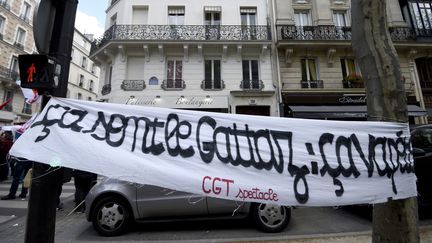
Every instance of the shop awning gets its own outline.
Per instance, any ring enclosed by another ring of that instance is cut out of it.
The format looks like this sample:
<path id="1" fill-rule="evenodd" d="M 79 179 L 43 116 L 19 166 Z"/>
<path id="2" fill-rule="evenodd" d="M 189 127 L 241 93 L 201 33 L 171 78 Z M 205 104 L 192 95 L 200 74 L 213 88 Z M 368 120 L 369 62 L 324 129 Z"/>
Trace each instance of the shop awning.
<path id="1" fill-rule="evenodd" d="M 293 117 L 302 118 L 367 118 L 367 106 L 361 105 L 356 106 L 289 106 L 289 107 L 293 113 Z M 427 111 L 416 105 L 408 105 L 408 115 L 417 117 L 419 116 L 423 116 L 427 115 Z"/>

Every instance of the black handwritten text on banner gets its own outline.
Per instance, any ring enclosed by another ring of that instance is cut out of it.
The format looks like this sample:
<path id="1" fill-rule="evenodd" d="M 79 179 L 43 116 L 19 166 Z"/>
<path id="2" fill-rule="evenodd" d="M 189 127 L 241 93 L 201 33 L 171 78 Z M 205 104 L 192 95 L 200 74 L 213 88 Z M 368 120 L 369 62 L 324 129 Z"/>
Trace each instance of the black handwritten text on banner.
<path id="1" fill-rule="evenodd" d="M 415 178 L 407 124 L 374 122 L 327 121 L 249 116 L 110 104 L 56 98 L 51 100 L 26 133 L 16 143 L 10 152 L 14 155 L 49 164 L 56 162 L 62 166 L 91 171 L 106 176 L 144 184 L 149 184 L 192 193 L 230 199 L 294 205 L 320 206 L 384 202 L 390 197 L 397 199 L 416 196 Z"/>

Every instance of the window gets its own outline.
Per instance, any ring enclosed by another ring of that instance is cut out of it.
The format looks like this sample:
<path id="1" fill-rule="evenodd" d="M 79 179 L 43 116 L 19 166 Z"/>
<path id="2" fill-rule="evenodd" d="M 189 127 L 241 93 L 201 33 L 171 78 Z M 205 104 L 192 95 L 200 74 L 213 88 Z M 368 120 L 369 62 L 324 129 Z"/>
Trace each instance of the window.
<path id="1" fill-rule="evenodd" d="M 3 35 L 5 26 L 6 20 L 3 16 L 0 16 L 0 39 L 3 39 Z"/>
<path id="2" fill-rule="evenodd" d="M 23 29 L 19 28 L 18 28 L 15 40 L 15 45 L 20 48 L 23 49 L 24 47 L 25 36 L 26 32 Z"/>
<path id="3" fill-rule="evenodd" d="M 83 87 L 84 83 L 84 76 L 83 75 L 79 75 L 78 85 L 81 87 Z"/>
<path id="4" fill-rule="evenodd" d="M 88 101 L 92 101 L 92 97 L 89 96 L 87 99 Z"/>
<path id="5" fill-rule="evenodd" d="M 82 68 L 86 69 L 87 65 L 87 58 L 83 56 L 82 59 L 82 60 L 81 64 Z"/>
<path id="6" fill-rule="evenodd" d="M 341 61 L 342 74 L 344 79 L 351 74 L 356 73 L 356 69 L 355 60 L 352 58 L 342 58 Z"/>
<path id="7" fill-rule="evenodd" d="M 81 100 L 82 98 L 82 94 L 80 93 L 77 94 L 77 99 Z"/>
<path id="8" fill-rule="evenodd" d="M 344 27 L 349 26 L 347 21 L 346 12 L 347 11 L 334 11 L 333 14 L 333 21 L 335 26 L 340 27 Z"/>
<path id="9" fill-rule="evenodd" d="M 24 2 L 22 10 L 20 17 L 26 22 L 28 23 L 29 22 L 29 18 L 31 7 L 31 5 L 26 2 Z"/>
<path id="10" fill-rule="evenodd" d="M 7 101 L 7 100 L 11 99 L 12 100 L 8 103 L 6 105 L 3 109 L 7 111 L 11 111 L 13 110 L 12 108 L 13 92 L 14 91 L 9 90 L 5 90 L 3 102 Z"/>
<path id="11" fill-rule="evenodd" d="M 220 34 L 221 14 L 221 7 L 205 7 L 204 10 L 204 22 L 206 30 L 206 39 L 209 40 L 216 40 L 220 39 Z"/>
<path id="12" fill-rule="evenodd" d="M 183 84 L 182 75 L 183 64 L 181 60 L 168 60 L 167 63 L 167 77 L 166 88 L 168 89 L 172 89 L 183 88 Z"/>
<path id="13" fill-rule="evenodd" d="M 295 22 L 296 26 L 310 26 L 312 25 L 312 21 L 311 17 L 310 10 L 295 10 L 294 13 Z"/>
<path id="14" fill-rule="evenodd" d="M 318 73 L 316 64 L 316 60 L 311 58 L 306 58 L 308 59 L 301 59 L 301 68 L 302 74 L 301 87 L 304 88 L 323 88 L 323 85 L 322 80 L 318 80 Z"/>
<path id="15" fill-rule="evenodd" d="M 242 71 L 243 77 L 241 87 L 244 89 L 260 89 L 259 72 L 258 60 L 243 60 L 242 63 Z"/>
<path id="16" fill-rule="evenodd" d="M 18 79 L 19 69 L 18 61 L 18 57 L 14 56 L 13 55 L 11 59 L 10 70 L 10 78 L 14 80 Z"/>
<path id="17" fill-rule="evenodd" d="M 222 89 L 221 70 L 221 61 L 219 60 L 205 60 L 205 72 L 204 89 Z"/>
<path id="18" fill-rule="evenodd" d="M 92 63 L 91 66 L 91 73 L 95 74 L 96 70 L 96 67 L 94 63 Z"/>
<path id="19" fill-rule="evenodd" d="M 94 87 L 94 81 L 92 80 L 90 80 L 89 85 L 89 91 L 93 91 Z"/>
<path id="20" fill-rule="evenodd" d="M 429 36 L 432 35 L 431 31 L 432 29 L 432 2 L 428 1 L 413 0 L 415 1 L 410 1 L 412 12 L 414 25 L 419 35 L 425 35 Z"/>
<path id="21" fill-rule="evenodd" d="M 110 26 L 116 25 L 117 18 L 117 14 L 113 15 L 110 19 Z"/>
<path id="22" fill-rule="evenodd" d="M 314 59 L 301 59 L 302 81 L 303 80 L 318 80 L 317 76 L 316 60 Z"/>
<path id="23" fill-rule="evenodd" d="M 185 14 L 185 10 L 184 6 L 169 6 L 168 9 L 168 24 L 171 25 L 183 25 L 184 23 Z"/>
<path id="24" fill-rule="evenodd" d="M 22 108 L 22 113 L 27 114 L 32 114 L 32 106 L 25 101 L 24 100 L 23 110 Z"/>
<path id="25" fill-rule="evenodd" d="M 255 26 L 257 25 L 256 20 L 256 8 L 240 8 L 241 19 L 242 33 L 243 39 L 247 39 L 248 40 L 253 39 L 251 40 L 256 39 L 256 28 Z"/>

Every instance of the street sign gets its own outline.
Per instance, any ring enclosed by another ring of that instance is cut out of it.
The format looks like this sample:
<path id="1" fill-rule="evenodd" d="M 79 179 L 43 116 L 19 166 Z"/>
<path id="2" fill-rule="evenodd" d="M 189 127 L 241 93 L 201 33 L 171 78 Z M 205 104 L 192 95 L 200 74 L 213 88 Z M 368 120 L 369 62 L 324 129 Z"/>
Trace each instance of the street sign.
<path id="1" fill-rule="evenodd" d="M 52 1 L 48 0 L 41 0 L 37 7 L 35 8 L 33 20 L 33 29 L 35 44 L 37 49 L 40 54 L 48 54 L 50 46 L 56 11 L 56 7 L 54 6 Z"/>
<path id="2" fill-rule="evenodd" d="M 21 83 L 21 87 L 26 88 L 36 89 L 41 91 L 54 88 L 52 74 L 52 66 L 49 62 L 48 56 L 44 55 L 19 55 L 18 58 Z"/>

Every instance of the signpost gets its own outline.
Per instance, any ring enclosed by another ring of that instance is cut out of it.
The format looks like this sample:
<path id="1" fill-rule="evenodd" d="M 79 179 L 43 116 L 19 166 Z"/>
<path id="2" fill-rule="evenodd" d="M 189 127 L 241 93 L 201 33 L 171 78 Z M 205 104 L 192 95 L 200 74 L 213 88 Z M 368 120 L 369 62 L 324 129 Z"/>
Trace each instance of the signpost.
<path id="1" fill-rule="evenodd" d="M 42 107 L 48 102 L 49 98 L 45 93 L 59 97 L 66 97 L 68 81 L 70 58 L 73 40 L 75 18 L 78 0 L 41 0 L 35 11 L 33 22 L 36 46 L 38 51 L 44 55 L 31 55 L 19 56 L 19 61 L 22 87 L 35 88 L 44 93 Z M 63 168 L 38 163 L 34 163 L 33 168 L 33 177 L 28 209 L 25 239 L 25 243 L 34 243 L 38 242 L 53 243 L 55 239 L 55 226 L 56 208 L 59 198 L 63 181 Z"/>

